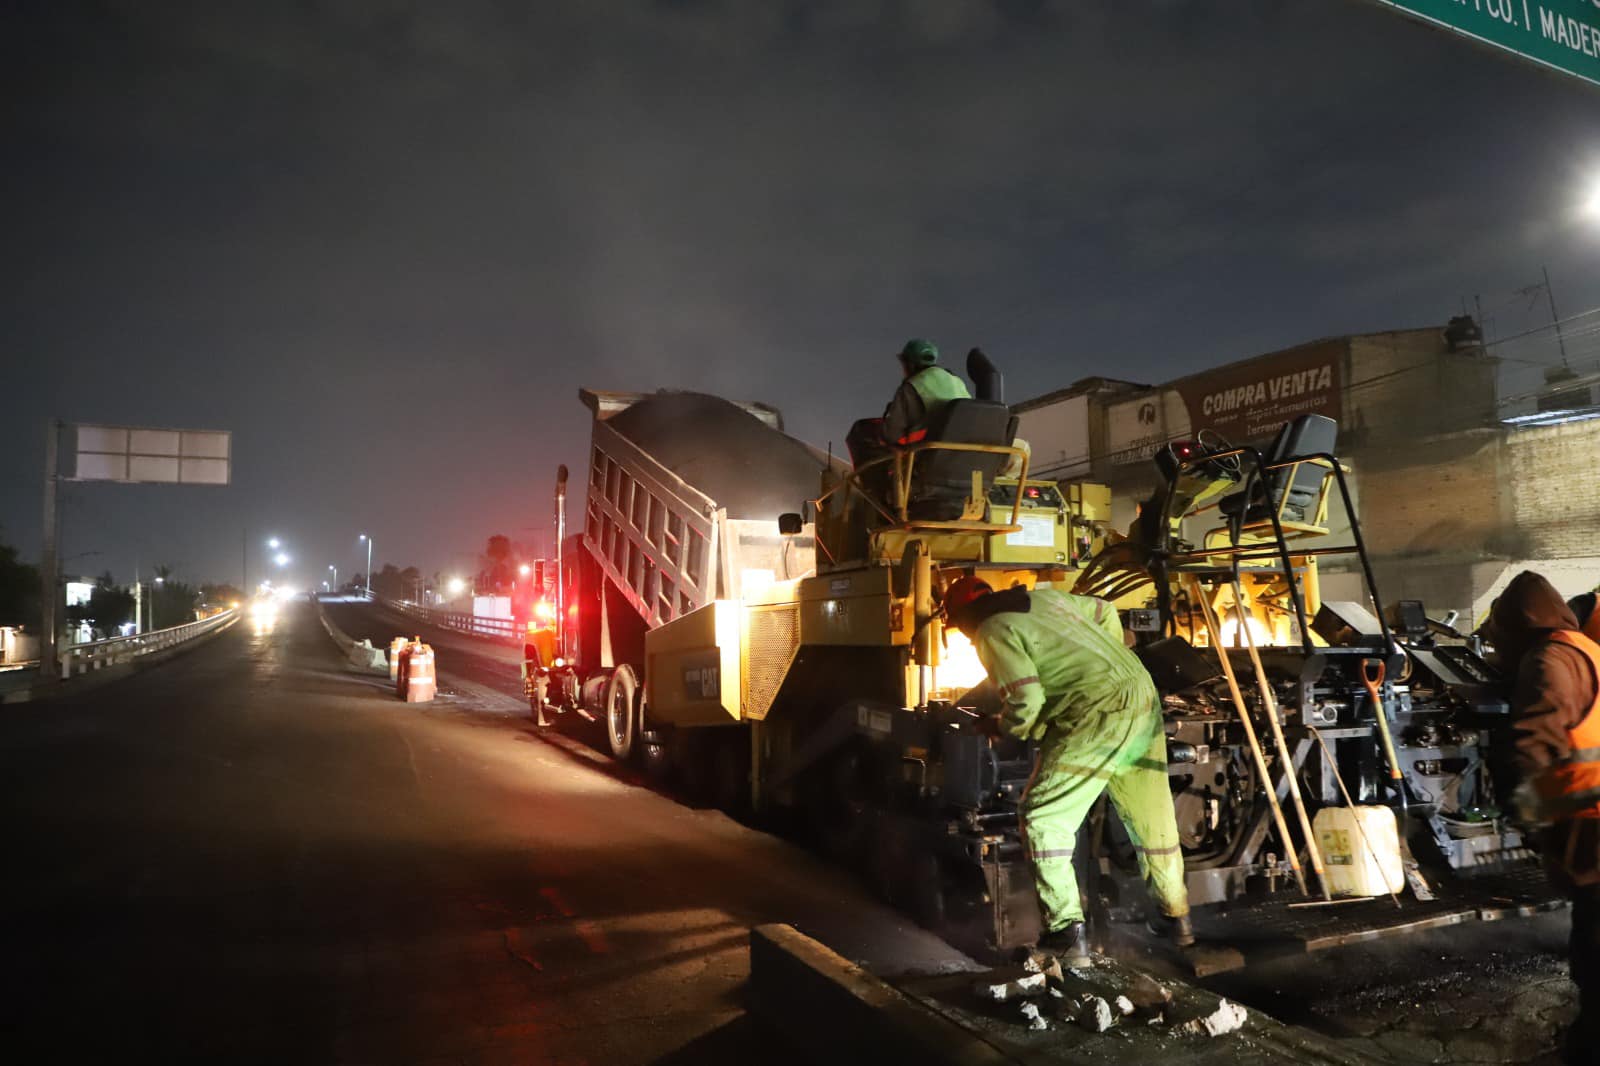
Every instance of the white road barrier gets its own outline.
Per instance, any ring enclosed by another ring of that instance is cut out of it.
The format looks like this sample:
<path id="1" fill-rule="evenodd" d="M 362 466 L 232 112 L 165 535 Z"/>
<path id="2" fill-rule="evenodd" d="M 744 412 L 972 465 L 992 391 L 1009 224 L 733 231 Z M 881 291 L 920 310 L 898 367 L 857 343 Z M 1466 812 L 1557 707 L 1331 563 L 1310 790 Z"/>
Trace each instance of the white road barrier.
<path id="1" fill-rule="evenodd" d="M 389 671 L 388 659 L 384 649 L 373 647 L 369 640 L 356 641 L 343 632 L 327 615 L 320 598 L 315 598 L 319 618 L 330 637 L 339 647 L 352 667 L 362 671 L 387 675 Z"/>
<path id="2" fill-rule="evenodd" d="M 229 627 L 237 621 L 240 613 L 238 609 L 230 609 L 203 620 L 126 637 L 119 637 L 59 648 L 60 678 L 65 679 L 136 660 L 166 650 Z"/>

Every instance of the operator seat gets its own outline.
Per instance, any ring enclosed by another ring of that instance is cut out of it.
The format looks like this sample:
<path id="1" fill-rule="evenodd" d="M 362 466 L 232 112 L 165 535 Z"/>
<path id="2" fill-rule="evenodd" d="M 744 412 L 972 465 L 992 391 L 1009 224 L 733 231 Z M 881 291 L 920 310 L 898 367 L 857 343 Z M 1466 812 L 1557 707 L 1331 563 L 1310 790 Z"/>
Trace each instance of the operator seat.
<path id="1" fill-rule="evenodd" d="M 1329 467 L 1316 463 L 1304 464 L 1271 471 L 1256 479 L 1248 492 L 1239 492 L 1223 498 L 1218 505 L 1222 515 L 1245 523 L 1270 521 L 1273 511 L 1281 506 L 1280 516 L 1283 521 L 1306 522 L 1313 517 Z M 1338 425 L 1334 419 L 1322 415 L 1304 414 L 1284 425 L 1262 458 L 1269 464 L 1301 456 L 1333 453 L 1337 441 Z"/>
<path id="2" fill-rule="evenodd" d="M 986 484 L 991 483 L 1010 459 L 1010 455 L 929 449 L 916 456 L 907 513 L 910 520 L 941 521 L 960 519 L 971 490 L 973 471 L 980 472 Z M 924 442 L 963 443 L 1010 447 L 1017 436 L 1018 419 L 1005 403 L 983 399 L 966 399 L 949 402 L 929 426 Z"/>

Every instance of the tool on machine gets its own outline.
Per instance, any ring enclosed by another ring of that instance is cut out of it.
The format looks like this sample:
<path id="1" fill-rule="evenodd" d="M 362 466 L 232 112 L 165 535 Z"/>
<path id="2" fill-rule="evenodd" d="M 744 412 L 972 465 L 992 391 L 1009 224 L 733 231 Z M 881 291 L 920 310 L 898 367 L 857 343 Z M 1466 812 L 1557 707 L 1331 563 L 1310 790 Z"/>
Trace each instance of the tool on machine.
<path id="1" fill-rule="evenodd" d="M 1361 662 L 1361 678 L 1369 697 L 1380 736 L 1391 780 L 1401 783 L 1403 776 L 1396 752 L 1381 691 L 1385 678 L 1385 665 L 1382 659 L 1368 659 Z M 1403 786 L 1398 786 L 1403 807 L 1407 803 Z"/>
<path id="2" fill-rule="evenodd" d="M 1301 791 L 1297 774 L 1282 730 L 1279 708 L 1256 645 L 1255 637 L 1248 624 L 1241 620 L 1240 629 L 1243 633 L 1265 713 L 1278 751 L 1285 762 L 1288 790 L 1306 845 L 1307 851 L 1325 901 L 1332 898 L 1328 877 Z M 1235 561 L 1232 584 L 1236 604 L 1241 612 L 1245 610 L 1245 597 Z M 1240 704 L 1241 718 L 1245 715 L 1245 707 Z"/>
<path id="3" fill-rule="evenodd" d="M 1389 776 L 1394 785 L 1400 805 L 1399 818 L 1402 827 L 1406 825 L 1410 816 L 1408 789 L 1396 751 L 1381 688 L 1385 680 L 1386 668 L 1382 659 L 1367 659 L 1362 661 L 1360 669 L 1361 679 L 1370 699 L 1389 771 Z M 1402 828 L 1399 839 L 1402 864 L 1407 882 L 1418 899 L 1426 901 L 1434 898 L 1432 891 L 1410 849 L 1406 832 Z"/>
<path id="4" fill-rule="evenodd" d="M 1239 720 L 1243 730 L 1281 839 L 1285 841 L 1287 857 L 1301 893 L 1307 893 L 1305 876 L 1294 848 L 1287 843 L 1292 840 L 1273 784 L 1262 747 L 1246 709 L 1246 703 L 1222 638 L 1220 625 L 1209 600 L 1205 595 L 1197 577 L 1191 574 L 1186 578 L 1190 597 L 1200 605 L 1212 645 L 1216 650 L 1230 694 L 1239 713 Z"/>
<path id="5" fill-rule="evenodd" d="M 1307 726 L 1308 730 L 1320 748 L 1335 782 L 1347 808 L 1355 810 L 1356 806 L 1346 786 L 1333 755 L 1320 731 L 1315 726 Z M 1376 854 L 1376 850 L 1367 834 L 1364 822 L 1359 818 L 1353 819 L 1356 830 L 1369 854 Z M 1385 883 L 1385 888 L 1391 900 L 1398 909 L 1400 905 L 1397 893 Z"/>

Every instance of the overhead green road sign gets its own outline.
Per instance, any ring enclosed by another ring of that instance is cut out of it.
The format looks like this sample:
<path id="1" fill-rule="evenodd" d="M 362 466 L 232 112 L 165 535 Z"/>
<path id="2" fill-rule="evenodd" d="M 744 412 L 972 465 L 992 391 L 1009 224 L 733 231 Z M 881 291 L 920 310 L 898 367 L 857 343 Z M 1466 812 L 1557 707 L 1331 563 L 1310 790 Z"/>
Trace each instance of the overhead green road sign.
<path id="1" fill-rule="evenodd" d="M 1540 64 L 1600 85 L 1600 0 L 1373 0 L 1381 4 L 1478 41 L 1513 53 Z"/>

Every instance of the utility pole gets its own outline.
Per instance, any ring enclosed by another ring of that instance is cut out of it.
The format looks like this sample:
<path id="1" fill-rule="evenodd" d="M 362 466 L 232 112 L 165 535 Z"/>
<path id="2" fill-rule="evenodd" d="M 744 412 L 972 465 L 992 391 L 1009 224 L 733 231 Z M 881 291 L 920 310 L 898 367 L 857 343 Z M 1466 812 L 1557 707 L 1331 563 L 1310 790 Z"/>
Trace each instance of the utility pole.
<path id="1" fill-rule="evenodd" d="M 1553 294 L 1553 290 L 1547 268 L 1542 266 L 1544 285 L 1555 330 L 1563 366 L 1569 366 L 1560 319 Z"/>
<path id="2" fill-rule="evenodd" d="M 41 598 L 40 677 L 50 683 L 59 680 L 57 657 L 58 600 L 59 596 L 57 527 L 58 513 L 57 499 L 60 421 L 51 418 L 47 423 L 43 512 L 43 538 L 41 568 Z"/>

